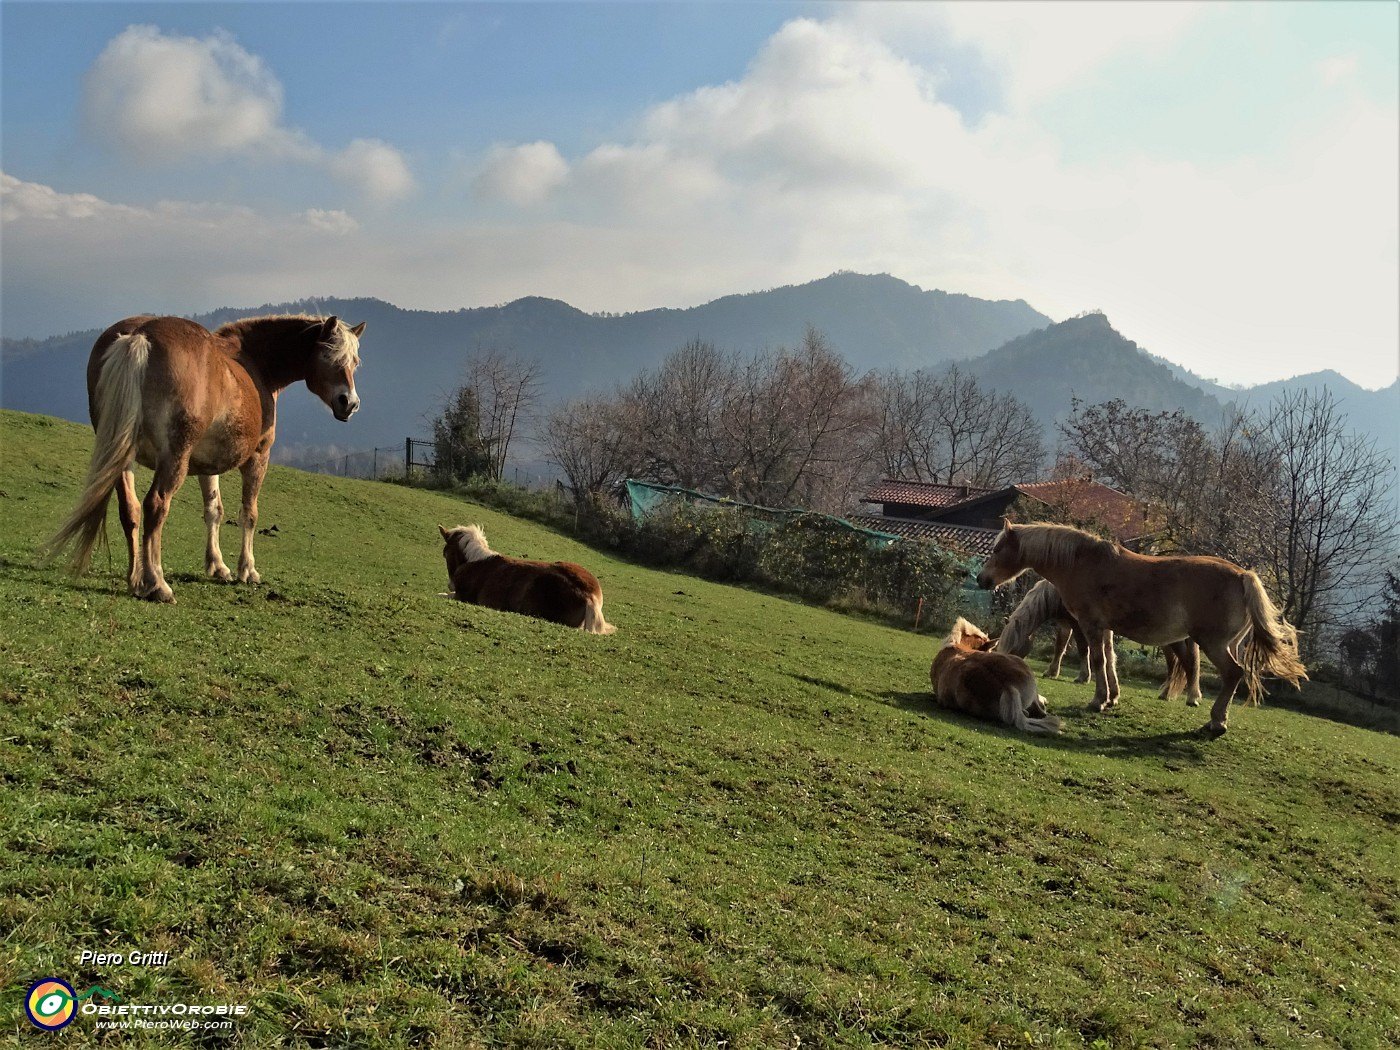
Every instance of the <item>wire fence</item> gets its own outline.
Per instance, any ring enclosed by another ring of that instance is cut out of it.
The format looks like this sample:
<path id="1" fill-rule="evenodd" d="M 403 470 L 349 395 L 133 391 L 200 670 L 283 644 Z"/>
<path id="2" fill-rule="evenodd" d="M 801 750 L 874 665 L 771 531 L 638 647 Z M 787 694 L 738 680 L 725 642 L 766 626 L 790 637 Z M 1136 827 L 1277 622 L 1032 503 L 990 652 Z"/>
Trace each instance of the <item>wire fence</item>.
<path id="1" fill-rule="evenodd" d="M 427 465 L 413 462 L 411 445 L 426 446 L 430 454 L 432 447 L 431 442 L 418 442 L 408 439 L 403 447 L 393 446 L 345 452 L 321 461 L 293 463 L 288 465 L 311 472 L 336 476 L 372 480 L 402 479 L 410 473 L 411 467 L 431 467 L 431 460 Z"/>

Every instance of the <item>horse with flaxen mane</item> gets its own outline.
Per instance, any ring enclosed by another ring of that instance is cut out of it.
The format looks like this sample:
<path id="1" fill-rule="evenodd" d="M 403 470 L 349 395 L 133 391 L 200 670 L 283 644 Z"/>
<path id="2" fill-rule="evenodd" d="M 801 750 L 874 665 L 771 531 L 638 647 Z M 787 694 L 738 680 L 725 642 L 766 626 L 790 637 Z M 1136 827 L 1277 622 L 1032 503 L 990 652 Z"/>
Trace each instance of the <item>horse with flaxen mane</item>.
<path id="1" fill-rule="evenodd" d="M 174 603 L 161 563 L 161 533 L 172 499 L 191 470 L 200 477 L 207 534 L 205 575 L 227 582 L 234 578 L 223 561 L 217 537 L 223 511 L 218 476 L 236 467 L 242 472 L 241 549 L 236 578 L 239 582 L 260 583 L 252 552 L 258 497 L 274 441 L 277 394 L 289 385 L 304 381 L 341 422 L 349 419 L 361 404 L 353 381 L 364 323 L 352 327 L 334 317 L 270 316 L 233 321 L 212 332 L 186 318 L 142 316 L 125 319 L 104 331 L 93 347 L 87 369 L 90 415 L 97 439 L 79 504 L 45 548 L 46 563 L 74 542 L 73 570 L 85 572 L 104 527 L 109 496 L 115 488 L 129 557 L 128 588 L 136 597 Z M 136 500 L 134 465 L 138 462 L 155 473 L 143 503 Z"/>
<path id="2" fill-rule="evenodd" d="M 439 525 L 449 579 L 454 590 L 448 594 L 458 600 L 502 611 L 521 613 L 597 634 L 612 634 L 617 629 L 603 617 L 601 586 L 592 573 L 577 564 L 519 559 L 492 552 L 479 525 L 457 526 L 449 530 Z"/>
<path id="3" fill-rule="evenodd" d="M 1056 635 L 1046 676 L 1057 679 L 1071 638 L 1076 642 L 1081 662 L 1080 672 L 1074 680 L 1076 684 L 1089 681 L 1089 665 L 1087 641 L 1075 618 L 1066 610 L 1058 591 L 1048 580 L 1039 580 L 1011 613 L 993 647 L 993 651 L 1024 657 L 1030 652 L 1035 632 L 1046 623 L 1054 624 Z M 1198 706 L 1201 695 L 1199 680 L 1199 650 L 1195 643 L 1187 640 L 1162 647 L 1168 674 L 1159 692 L 1160 699 L 1170 700 L 1186 689 L 1188 706 Z M 1106 644 L 1113 653 L 1111 634 Z"/>
<path id="4" fill-rule="evenodd" d="M 1144 644 L 1163 646 L 1189 639 L 1205 651 L 1220 673 L 1221 687 L 1204 730 L 1217 735 L 1226 731 L 1229 705 L 1242 680 L 1252 701 L 1262 696 L 1262 676 L 1277 676 L 1296 686 L 1308 676 L 1297 652 L 1297 633 L 1270 600 L 1258 575 L 1223 559 L 1203 556 L 1144 556 L 1070 526 L 1041 523 L 1015 525 L 1006 519 L 979 574 L 978 585 L 985 589 L 1001 586 L 1030 568 L 1052 583 L 1087 638 L 1096 694 L 1088 709 L 1101 711 L 1118 703 L 1119 689 L 1110 643 L 1112 631 Z"/>
<path id="5" fill-rule="evenodd" d="M 966 620 L 959 618 L 932 663 L 930 674 L 935 700 L 939 706 L 991 721 L 1001 722 L 1027 733 L 1053 734 L 1061 732 L 1061 720 L 1047 713 L 1045 698 L 1038 693 L 1034 676 L 1022 658 L 989 651 L 993 643 L 986 634 Z"/>

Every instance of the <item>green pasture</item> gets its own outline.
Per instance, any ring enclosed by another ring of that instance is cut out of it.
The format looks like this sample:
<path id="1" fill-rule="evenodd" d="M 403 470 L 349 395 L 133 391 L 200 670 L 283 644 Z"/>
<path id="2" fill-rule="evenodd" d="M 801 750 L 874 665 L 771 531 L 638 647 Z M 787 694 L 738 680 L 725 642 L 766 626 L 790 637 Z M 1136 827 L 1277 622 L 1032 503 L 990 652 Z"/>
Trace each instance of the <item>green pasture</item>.
<path id="1" fill-rule="evenodd" d="M 1400 741 L 1275 706 L 1237 707 L 1223 739 L 1195 736 L 1206 715 L 1155 699 L 1156 680 L 1130 681 L 1116 712 L 1088 715 L 1086 687 L 1048 680 L 1041 688 L 1067 726 L 1062 738 L 1036 739 L 934 710 L 927 697 L 931 640 L 768 595 L 636 567 L 557 533 L 439 494 L 273 468 L 261 495 L 260 588 L 204 581 L 198 485 L 184 487 L 165 533 L 165 570 L 179 604 L 163 607 L 127 598 L 120 542 L 81 580 L 35 564 L 35 549 L 73 505 L 92 442 L 87 427 L 11 412 L 0 414 L 0 1043 L 29 1046 L 438 1047 L 1391 1047 L 1400 1044 Z M 615 636 L 598 637 L 438 598 L 447 584 L 436 526 L 477 521 L 503 553 L 581 561 L 600 577 Z M 110 990 L 128 1004 L 244 1004 L 229 1031 L 104 1031 L 86 1014 L 56 1036 L 33 1029 L 22 1010 L 28 986 L 45 976 Z M 81 964 L 82 951 L 169 953 L 166 966 Z M 240 485 L 233 474 L 223 493 L 232 518 Z M 225 557 L 234 564 L 238 529 L 225 527 Z"/>

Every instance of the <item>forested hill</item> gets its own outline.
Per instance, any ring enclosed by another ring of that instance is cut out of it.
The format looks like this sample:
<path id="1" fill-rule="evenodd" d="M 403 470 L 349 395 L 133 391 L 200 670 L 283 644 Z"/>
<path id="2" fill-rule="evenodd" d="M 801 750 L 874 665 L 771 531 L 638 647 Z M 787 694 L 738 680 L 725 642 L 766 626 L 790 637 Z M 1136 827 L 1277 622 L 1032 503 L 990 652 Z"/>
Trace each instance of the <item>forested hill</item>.
<path id="1" fill-rule="evenodd" d="M 1133 406 L 1156 411 L 1182 410 L 1207 426 L 1216 423 L 1223 407 L 1221 399 L 1182 379 L 1168 365 L 1142 351 L 1138 345 L 1117 332 L 1102 313 L 1090 313 L 1022 335 L 961 367 L 997 390 L 1011 393 L 1027 404 L 1044 424 L 1066 416 L 1074 399 L 1089 405 L 1118 398 Z"/>
<path id="2" fill-rule="evenodd" d="M 464 361 L 475 350 L 496 349 L 541 362 L 544 401 L 611 388 L 696 338 L 739 353 L 796 346 L 810 324 L 857 370 L 939 368 L 953 361 L 989 386 L 1021 398 L 1048 429 L 1069 414 L 1074 399 L 1090 404 L 1117 398 L 1152 411 L 1182 410 L 1210 427 L 1229 402 L 1261 410 L 1282 390 L 1326 387 L 1337 397 L 1352 429 L 1372 436 L 1391 457 L 1400 461 L 1400 383 L 1373 393 L 1326 372 L 1244 390 L 1224 388 L 1152 355 L 1115 330 L 1103 314 L 1087 314 L 1056 324 L 1021 301 L 991 301 L 913 286 L 891 276 L 842 273 L 805 284 L 722 298 L 690 309 L 659 309 L 624 315 L 590 315 L 560 301 L 534 297 L 492 307 L 444 312 L 406 310 L 375 299 L 320 299 L 218 311 L 195 319 L 211 327 L 242 316 L 279 312 L 331 313 L 368 324 L 359 384 L 364 407 L 349 424 L 339 424 L 303 387 L 294 387 L 280 400 L 277 457 L 285 463 L 323 452 L 401 445 L 405 436 L 424 434 L 449 393 L 464 380 Z M 3 341 L 3 407 L 87 421 L 84 364 L 97 332 L 87 330 L 41 341 Z"/>
<path id="3" fill-rule="evenodd" d="M 700 339 L 743 353 L 797 344 L 810 323 L 858 369 L 927 366 L 977 356 L 1050 321 L 1022 301 L 992 301 L 917 287 L 892 277 L 844 273 L 802 285 L 722 298 L 690 309 L 660 309 L 622 315 L 591 315 L 556 300 L 533 297 L 498 306 L 443 312 L 405 310 L 377 300 L 329 298 L 268 305 L 248 310 L 227 309 L 194 318 L 209 327 L 242 316 L 281 312 L 335 313 L 353 322 L 368 321 L 360 386 L 364 406 L 349 426 L 338 424 L 303 390 L 289 391 L 280 408 L 279 446 L 336 444 L 352 448 L 393 444 L 422 431 L 424 418 L 439 408 L 445 393 L 462 382 L 464 358 L 473 351 L 493 348 L 542 362 L 546 399 L 612 387 L 691 340 Z M 96 330 L 40 341 L 4 341 L 3 407 L 86 421 L 85 366 Z"/>

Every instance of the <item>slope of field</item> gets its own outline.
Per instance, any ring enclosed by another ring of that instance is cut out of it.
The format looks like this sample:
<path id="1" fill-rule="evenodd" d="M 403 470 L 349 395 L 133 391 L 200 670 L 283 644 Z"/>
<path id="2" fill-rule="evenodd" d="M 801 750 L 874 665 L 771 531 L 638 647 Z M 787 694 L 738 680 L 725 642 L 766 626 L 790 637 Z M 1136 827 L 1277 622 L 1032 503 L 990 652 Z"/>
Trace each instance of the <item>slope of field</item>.
<path id="1" fill-rule="evenodd" d="M 34 566 L 34 550 L 69 510 L 85 468 L 90 431 L 43 417 L 1 413 L 0 438 L 0 1037 L 35 1038 L 21 1006 L 31 983 L 48 975 L 114 992 L 126 1005 L 241 1004 L 249 1009 L 227 1029 L 189 1033 L 186 1042 L 226 1046 L 984 1047 L 1387 1046 L 1400 1042 L 1400 759 L 1395 739 L 1268 706 L 1236 709 L 1222 740 L 1194 736 L 1205 715 L 1154 699 L 1155 683 L 1131 683 L 1116 713 L 1087 715 L 1082 687 L 1047 681 L 1042 688 L 1067 725 L 1063 738 L 1037 741 L 933 710 L 926 697 L 930 641 L 757 593 L 637 568 L 545 530 L 436 494 L 273 469 L 261 497 L 260 588 L 205 582 L 197 485 L 186 485 L 166 532 L 165 567 L 179 604 L 164 608 L 127 598 L 119 552 L 82 580 Z M 503 553 L 579 560 L 598 573 L 617 635 L 602 638 L 439 599 L 446 582 L 435 525 L 473 521 Z M 105 1032 L 82 1013 L 64 1033 L 68 1045 L 170 1046 L 168 1031 Z M 165 965 L 93 964 L 82 952 L 168 952 Z M 239 488 L 235 474 L 224 485 L 231 517 Z"/>

